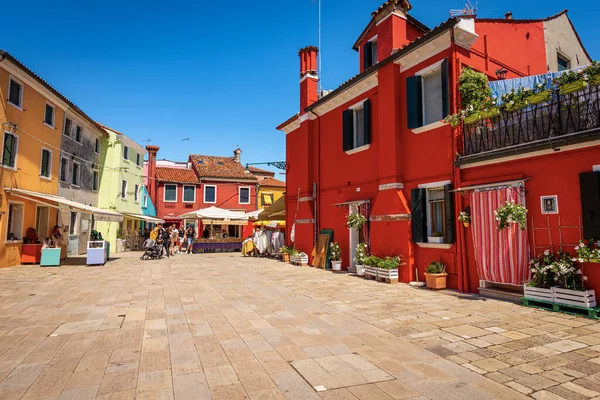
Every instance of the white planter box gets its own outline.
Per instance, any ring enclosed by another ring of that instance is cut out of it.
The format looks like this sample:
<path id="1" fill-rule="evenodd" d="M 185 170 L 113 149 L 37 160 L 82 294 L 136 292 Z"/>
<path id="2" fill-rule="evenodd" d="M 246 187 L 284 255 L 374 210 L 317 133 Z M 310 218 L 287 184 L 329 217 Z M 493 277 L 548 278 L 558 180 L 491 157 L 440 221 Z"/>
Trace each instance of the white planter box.
<path id="1" fill-rule="evenodd" d="M 428 243 L 441 244 L 445 243 L 444 242 L 444 237 L 428 237 Z"/>
<path id="2" fill-rule="evenodd" d="M 300 264 L 308 264 L 308 256 L 306 255 L 298 255 L 294 256 L 290 256 L 290 261 L 291 263 Z"/>
<path id="3" fill-rule="evenodd" d="M 342 269 L 342 261 L 331 261 L 332 270 L 335 271 L 341 271 Z"/>
<path id="4" fill-rule="evenodd" d="M 558 288 L 553 286 L 552 291 L 553 289 L 554 302 L 559 304 L 572 305 L 583 307 L 590 308 L 596 307 L 595 291 L 593 290 L 580 291 Z"/>
<path id="5" fill-rule="evenodd" d="M 377 271 L 377 275 L 379 278 L 390 279 L 388 280 L 398 279 L 398 269 L 393 269 L 389 270 L 389 269 L 378 268 Z"/>
<path id="6" fill-rule="evenodd" d="M 365 268 L 367 268 L 363 265 L 356 265 L 356 274 L 359 276 L 364 276 L 365 274 Z"/>
<path id="7" fill-rule="evenodd" d="M 370 276 L 377 277 L 377 273 L 378 269 L 377 267 L 365 266 L 365 275 Z"/>
<path id="8" fill-rule="evenodd" d="M 524 285 L 524 297 L 526 298 L 551 302 L 555 301 L 554 300 L 553 288 L 547 289 L 543 288 L 531 287 Z"/>

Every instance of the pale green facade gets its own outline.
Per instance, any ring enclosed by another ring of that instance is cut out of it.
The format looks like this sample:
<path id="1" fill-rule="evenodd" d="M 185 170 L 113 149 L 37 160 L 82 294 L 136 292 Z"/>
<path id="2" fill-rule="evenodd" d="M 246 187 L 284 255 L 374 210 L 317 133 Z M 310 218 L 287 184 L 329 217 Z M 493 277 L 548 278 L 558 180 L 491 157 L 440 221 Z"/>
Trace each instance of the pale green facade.
<path id="1" fill-rule="evenodd" d="M 125 214 L 142 215 L 142 207 L 143 163 L 146 149 L 124 135 L 107 127 L 103 127 L 109 135 L 102 147 L 101 159 L 105 160 L 101 173 L 99 196 L 99 207 Z M 117 237 L 124 237 L 129 233 L 140 230 L 140 220 L 125 216 L 122 222 L 113 222 L 97 221 L 96 230 L 102 234 L 104 239 L 110 242 L 111 253 L 117 252 L 121 246 L 117 246 Z"/>

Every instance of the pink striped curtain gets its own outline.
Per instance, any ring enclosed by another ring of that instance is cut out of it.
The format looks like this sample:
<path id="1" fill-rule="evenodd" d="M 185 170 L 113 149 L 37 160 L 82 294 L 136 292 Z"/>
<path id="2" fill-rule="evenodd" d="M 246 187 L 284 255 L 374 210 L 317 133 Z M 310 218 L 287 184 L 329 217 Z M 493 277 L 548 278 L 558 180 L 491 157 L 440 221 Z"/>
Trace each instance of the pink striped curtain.
<path id="1" fill-rule="evenodd" d="M 517 224 L 511 224 L 503 230 L 497 230 L 498 223 L 495 219 L 494 211 L 506 202 L 513 200 L 517 203 L 525 205 L 525 199 L 520 196 L 516 188 L 505 188 L 496 190 L 476 192 L 472 192 L 471 199 L 472 233 L 474 246 L 475 257 L 480 280 L 484 280 L 492 282 L 519 285 L 524 283 L 528 278 L 529 247 L 527 231 L 521 230 Z"/>

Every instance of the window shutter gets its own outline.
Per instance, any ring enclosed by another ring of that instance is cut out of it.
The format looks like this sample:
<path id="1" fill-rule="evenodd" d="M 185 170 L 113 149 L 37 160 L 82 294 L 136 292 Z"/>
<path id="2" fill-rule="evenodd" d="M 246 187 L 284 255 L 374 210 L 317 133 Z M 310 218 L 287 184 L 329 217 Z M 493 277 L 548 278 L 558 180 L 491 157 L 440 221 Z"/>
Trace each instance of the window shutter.
<path id="1" fill-rule="evenodd" d="M 368 99 L 363 103 L 364 119 L 364 142 L 363 142 L 365 145 L 370 144 L 371 132 L 371 109 L 370 100 Z"/>
<path id="2" fill-rule="evenodd" d="M 352 150 L 354 141 L 353 138 L 353 131 L 354 131 L 353 127 L 354 111 L 352 110 L 343 110 L 343 150 L 345 151 Z"/>
<path id="3" fill-rule="evenodd" d="M 442 95 L 442 109 L 444 119 L 449 113 L 449 109 L 450 105 L 449 100 L 450 99 L 449 94 L 449 66 L 448 59 L 444 59 L 441 65 L 441 77 L 442 83 L 441 81 Z"/>
<path id="4" fill-rule="evenodd" d="M 418 189 L 411 189 L 411 222 L 412 242 L 427 242 L 426 211 L 426 189 Z"/>
<path id="5" fill-rule="evenodd" d="M 363 50 L 363 62 L 364 70 L 365 70 L 371 66 L 372 54 L 372 42 L 368 42 L 364 45 Z"/>
<path id="6" fill-rule="evenodd" d="M 407 110 L 408 128 L 410 129 L 417 128 L 423 125 L 422 95 L 422 81 L 420 76 L 414 76 L 406 78 L 407 106 Z"/>
<path id="7" fill-rule="evenodd" d="M 454 193 L 449 191 L 453 190 L 451 183 L 444 186 L 445 211 L 446 221 L 446 229 L 444 239 L 446 244 L 454 244 L 456 235 L 455 232 L 454 204 Z"/>
<path id="8" fill-rule="evenodd" d="M 596 172 L 585 172 L 579 174 L 580 182 L 583 234 L 585 239 L 600 239 L 600 173 Z"/>

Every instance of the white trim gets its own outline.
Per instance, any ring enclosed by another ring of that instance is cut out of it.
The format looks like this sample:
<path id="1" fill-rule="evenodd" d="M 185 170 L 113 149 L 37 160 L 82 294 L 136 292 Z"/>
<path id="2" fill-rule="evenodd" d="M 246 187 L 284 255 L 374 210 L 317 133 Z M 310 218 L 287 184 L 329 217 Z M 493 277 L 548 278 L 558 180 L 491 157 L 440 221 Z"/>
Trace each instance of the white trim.
<path id="1" fill-rule="evenodd" d="M 135 203 L 139 203 L 140 201 L 139 196 L 140 188 L 141 188 L 139 184 L 135 183 L 137 184 L 134 184 L 134 201 Z M 137 186 L 137 190 L 136 188 Z"/>
<path id="2" fill-rule="evenodd" d="M 419 134 L 432 130 L 437 129 L 445 125 L 448 125 L 443 121 L 438 121 L 416 128 L 409 129 L 415 134 Z"/>
<path id="3" fill-rule="evenodd" d="M 46 101 L 44 109 L 44 124 L 48 127 L 52 129 L 56 129 L 55 125 L 57 124 L 55 122 L 56 118 L 56 106 L 55 106 L 51 103 L 47 101 Z M 52 124 L 48 124 L 46 121 L 46 107 L 49 106 L 52 108 Z"/>
<path id="4" fill-rule="evenodd" d="M 327 101 L 318 106 L 314 110 L 320 117 L 327 113 L 338 108 L 344 104 L 352 100 L 370 90 L 378 86 L 378 71 L 374 71 L 373 73 L 360 81 L 349 87 L 345 90 L 333 96 L 330 94 L 326 97 Z"/>
<path id="5" fill-rule="evenodd" d="M 592 171 L 595 172 L 600 172 L 600 164 L 598 165 L 593 165 L 592 167 Z"/>
<path id="6" fill-rule="evenodd" d="M 442 63 L 447 59 L 442 59 L 430 65 L 415 73 L 415 76 L 423 76 L 435 72 L 439 69 L 441 69 L 441 67 Z"/>
<path id="7" fill-rule="evenodd" d="M 25 222 L 25 202 L 15 201 L 10 200 L 7 202 L 8 206 L 8 211 L 6 215 L 6 221 L 5 228 L 6 228 L 4 237 L 2 238 L 6 244 L 15 244 L 22 243 L 23 239 L 24 230 Z M 11 204 L 19 204 L 23 206 L 22 210 L 21 233 L 21 238 L 17 240 L 8 240 L 7 237 L 10 232 L 8 224 Z"/>
<path id="8" fill-rule="evenodd" d="M 11 132 L 5 130 L 3 135 L 2 138 L 2 145 L 0 155 L 0 167 L 15 171 L 17 170 L 17 161 L 19 153 L 18 149 L 20 140 L 19 136 L 15 133 Z M 5 144 L 5 136 L 7 133 L 16 137 L 17 141 L 15 156 L 14 166 L 10 166 L 6 165 L 3 164 L 3 155 Z"/>
<path id="9" fill-rule="evenodd" d="M 93 169 L 92 172 L 92 190 L 93 192 L 97 192 L 99 191 L 100 183 L 100 179 L 99 170 L 95 169 Z M 98 177 L 97 182 L 97 187 L 98 188 L 94 189 L 94 183 L 93 178 L 94 180 L 94 174 L 97 174 Z"/>
<path id="10" fill-rule="evenodd" d="M 183 203 L 192 203 L 192 204 L 196 202 L 196 189 L 197 189 L 196 185 L 185 185 L 185 184 L 181 186 L 183 186 L 182 193 L 182 199 Z M 193 187 L 194 189 L 194 197 L 193 201 L 186 201 L 185 198 L 185 188 L 187 187 Z"/>
<path id="11" fill-rule="evenodd" d="M 48 180 L 52 180 L 52 167 L 53 155 L 53 151 L 47 148 L 43 147 L 41 148 L 40 159 L 40 178 Z M 42 170 L 43 154 L 44 150 L 48 151 L 49 153 L 49 169 L 48 167 L 49 176 L 43 176 L 42 174 Z"/>
<path id="12" fill-rule="evenodd" d="M 418 185 L 418 188 L 432 189 L 433 188 L 442 188 L 446 185 L 451 183 L 451 181 L 449 180 L 443 180 L 445 181 L 433 182 L 429 183 L 421 184 Z"/>
<path id="13" fill-rule="evenodd" d="M 368 144 L 361 146 L 344 152 L 348 155 L 350 155 L 364 151 L 369 149 L 372 146 L 369 144 Z"/>
<path id="14" fill-rule="evenodd" d="M 2 68 L 4 68 L 8 73 L 14 77 L 18 76 L 17 81 L 18 79 L 21 83 L 25 83 L 33 89 L 47 98 L 64 110 L 69 108 L 69 105 L 40 83 L 32 77 L 19 66 L 7 59 L 4 59 L 2 63 Z"/>
<path id="15" fill-rule="evenodd" d="M 475 18 L 461 18 L 457 24 L 453 27 L 454 37 L 454 41 L 456 45 L 464 48 L 470 50 L 479 37 L 475 30 Z"/>
<path id="16" fill-rule="evenodd" d="M 556 195 L 541 195 L 540 198 L 541 213 L 544 215 L 548 215 L 557 214 L 559 213 L 558 200 L 558 196 Z M 556 211 L 545 211 L 544 208 L 544 200 L 546 199 L 553 199 L 555 203 L 556 207 Z"/>
<path id="17" fill-rule="evenodd" d="M 406 20 L 407 19 L 405 15 L 394 12 L 396 11 L 390 13 L 376 23 L 376 27 L 377 26 L 387 19 L 392 16 L 396 16 L 398 17 Z"/>
<path id="18" fill-rule="evenodd" d="M 377 33 L 376 35 L 375 35 L 371 38 L 368 40 L 366 41 L 369 42 L 377 41 L 378 37 Z"/>
<path id="19" fill-rule="evenodd" d="M 390 190 L 399 190 L 404 188 L 404 184 L 400 182 L 393 182 L 395 183 L 381 184 L 379 186 L 379 191 Z"/>
<path id="20" fill-rule="evenodd" d="M 299 122 L 301 123 L 307 120 L 316 120 L 317 117 L 313 114 L 310 112 L 306 113 L 305 113 L 299 116 Z"/>
<path id="21" fill-rule="evenodd" d="M 454 244 L 450 244 L 442 243 L 439 244 L 435 243 L 428 243 L 416 242 L 416 245 L 421 248 L 438 249 L 451 249 Z"/>
<path id="22" fill-rule="evenodd" d="M 426 189 L 426 203 L 427 207 L 426 211 L 427 227 L 427 236 L 429 237 L 433 235 L 434 231 L 431 225 L 431 217 L 429 210 L 429 191 L 433 189 L 438 190 L 443 190 L 445 185 L 452 183 L 450 180 L 445 180 L 447 181 L 434 182 L 423 184 L 418 185 L 418 188 Z"/>
<path id="23" fill-rule="evenodd" d="M 240 186 L 238 192 L 238 204 L 245 204 L 243 205 L 251 204 L 251 187 L 245 186 Z M 241 193 L 242 189 L 248 189 L 248 202 L 241 202 Z"/>
<path id="24" fill-rule="evenodd" d="M 297 118 L 297 119 L 282 127 L 280 130 L 284 132 L 286 135 L 292 132 L 300 127 L 300 122 L 301 124 L 300 118 Z"/>
<path id="25" fill-rule="evenodd" d="M 349 110 L 353 110 L 362 108 L 364 103 L 369 99 L 367 98 L 364 99 L 348 107 Z"/>
<path id="26" fill-rule="evenodd" d="M 318 76 L 317 74 L 313 74 L 309 72 L 305 74 L 305 76 L 300 79 L 300 83 L 301 83 L 305 80 L 309 78 L 313 79 L 318 81 Z"/>
<path id="27" fill-rule="evenodd" d="M 15 108 L 21 111 L 23 111 L 23 99 L 25 86 L 24 83 L 20 80 L 16 78 L 11 74 L 9 74 L 8 86 L 8 90 L 6 99 L 7 103 L 8 103 Z M 17 83 L 17 84 L 21 86 L 20 94 L 19 105 L 17 105 L 13 103 L 9 100 L 10 98 L 10 93 L 11 81 L 13 81 Z"/>
<path id="28" fill-rule="evenodd" d="M 172 183 L 168 183 L 163 186 L 163 202 L 168 203 L 173 203 L 177 202 L 178 194 L 178 189 L 179 185 L 177 184 Z M 166 197 L 166 187 L 169 186 L 175 186 L 175 199 L 173 200 L 167 200 Z"/>
<path id="29" fill-rule="evenodd" d="M 210 204 L 216 204 L 217 202 L 217 185 L 213 185 L 205 184 L 203 186 L 203 203 Z M 211 201 L 206 201 L 206 188 L 209 187 L 214 187 L 215 191 L 215 197 L 214 201 L 210 202 Z"/>
<path id="30" fill-rule="evenodd" d="M 128 181 L 124 179 L 122 179 L 121 186 L 120 194 L 120 198 L 123 200 L 127 200 L 128 198 Z M 125 182 L 125 190 L 123 190 L 123 182 Z M 122 195 L 125 194 L 125 196 Z"/>
<path id="31" fill-rule="evenodd" d="M 73 160 L 72 166 L 73 165 L 71 172 L 71 185 L 76 187 L 80 187 L 81 183 L 81 163 Z M 79 165 L 78 166 L 77 171 L 77 184 L 74 184 L 73 181 L 73 172 L 75 168 L 75 164 Z"/>
<path id="32" fill-rule="evenodd" d="M 446 30 L 433 39 L 426 43 L 414 49 L 393 62 L 400 65 L 400 71 L 403 72 L 429 59 L 445 50 L 449 49 L 451 45 L 451 38 L 450 31 Z"/>

